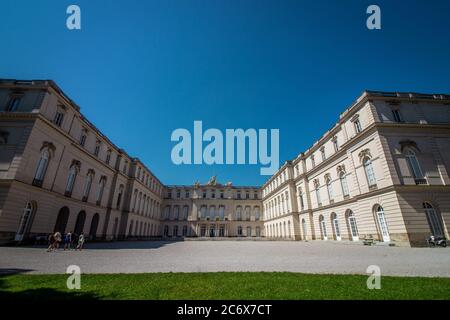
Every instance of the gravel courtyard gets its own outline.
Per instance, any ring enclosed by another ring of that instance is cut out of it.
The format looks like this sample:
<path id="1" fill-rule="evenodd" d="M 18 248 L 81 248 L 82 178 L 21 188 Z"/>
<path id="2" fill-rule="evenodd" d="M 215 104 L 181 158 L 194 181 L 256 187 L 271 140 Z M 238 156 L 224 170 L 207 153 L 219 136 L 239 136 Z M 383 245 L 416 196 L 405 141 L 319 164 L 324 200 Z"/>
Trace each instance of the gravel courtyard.
<path id="1" fill-rule="evenodd" d="M 44 274 L 65 273 L 68 265 L 78 265 L 83 273 L 136 273 L 159 272 L 205 272 L 228 271 L 283 271 L 309 273 L 364 274 L 369 265 L 380 266 L 382 275 L 450 277 L 450 250 L 446 248 L 410 248 L 379 246 L 371 247 L 348 243 L 322 242 L 262 241 L 196 241 L 174 242 L 152 241 L 154 242 L 124 242 L 87 244 L 85 251 L 60 251 L 48 253 L 43 247 L 0 247 L 0 273 L 7 273 L 12 271 Z"/>

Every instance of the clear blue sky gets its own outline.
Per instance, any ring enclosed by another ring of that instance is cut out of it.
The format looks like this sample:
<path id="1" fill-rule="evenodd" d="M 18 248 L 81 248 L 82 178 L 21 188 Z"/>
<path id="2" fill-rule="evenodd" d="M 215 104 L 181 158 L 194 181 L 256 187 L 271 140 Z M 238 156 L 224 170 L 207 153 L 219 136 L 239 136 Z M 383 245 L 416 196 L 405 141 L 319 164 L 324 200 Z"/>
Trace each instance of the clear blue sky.
<path id="1" fill-rule="evenodd" d="M 280 128 L 280 162 L 293 158 L 308 147 L 336 122 L 340 113 L 366 89 L 397 91 L 437 92 L 450 93 L 450 0 L 419 1 L 355 1 L 212 0 L 128 1 L 46 0 L 35 1 L 1 0 L 0 9 L 0 78 L 53 79 L 81 106 L 83 113 L 119 146 L 143 160 L 165 184 L 191 184 L 196 180 L 205 181 L 215 173 L 221 182 L 232 181 L 236 184 L 261 184 L 268 178 L 259 175 L 259 166 L 174 166 L 169 155 L 174 144 L 170 140 L 171 132 L 177 128 L 192 128 L 194 120 L 202 120 L 205 127 L 226 128 Z M 382 8 L 382 31 L 369 31 L 366 27 L 366 7 L 376 3 Z M 69 31 L 66 27 L 66 7 L 71 4 L 80 5 L 82 12 L 82 31 Z"/>

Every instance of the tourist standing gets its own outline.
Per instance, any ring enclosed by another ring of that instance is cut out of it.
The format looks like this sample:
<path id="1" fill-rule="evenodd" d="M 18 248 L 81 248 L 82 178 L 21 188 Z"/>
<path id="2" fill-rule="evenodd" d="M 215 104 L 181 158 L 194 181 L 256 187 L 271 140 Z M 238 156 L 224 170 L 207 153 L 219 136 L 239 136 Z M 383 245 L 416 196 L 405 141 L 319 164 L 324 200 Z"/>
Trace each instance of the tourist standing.
<path id="1" fill-rule="evenodd" d="M 54 239 L 54 235 L 52 232 L 50 235 L 49 233 L 48 240 L 48 247 L 47 252 L 51 252 L 53 250 L 54 246 L 55 238 Z"/>
<path id="2" fill-rule="evenodd" d="M 83 247 L 85 240 L 84 234 L 83 232 L 79 235 L 78 240 L 78 244 L 77 249 L 81 251 Z"/>
<path id="3" fill-rule="evenodd" d="M 72 233 L 71 231 L 67 233 L 64 236 L 64 250 L 70 250 L 71 248 L 72 237 Z"/>
<path id="4" fill-rule="evenodd" d="M 54 236 L 55 239 L 54 244 L 54 250 L 59 249 L 59 245 L 62 239 L 61 233 L 60 232 L 56 232 Z"/>

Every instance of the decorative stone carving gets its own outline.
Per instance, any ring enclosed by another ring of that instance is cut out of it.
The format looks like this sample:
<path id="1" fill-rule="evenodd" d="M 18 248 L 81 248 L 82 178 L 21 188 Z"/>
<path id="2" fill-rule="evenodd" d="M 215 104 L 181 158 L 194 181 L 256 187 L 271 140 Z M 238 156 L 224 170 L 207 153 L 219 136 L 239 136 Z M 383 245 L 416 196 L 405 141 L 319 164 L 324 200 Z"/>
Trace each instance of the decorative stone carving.
<path id="1" fill-rule="evenodd" d="M 343 163 L 342 165 L 338 165 L 336 169 L 338 174 L 343 173 L 347 172 L 346 171 L 345 166 Z"/>
<path id="2" fill-rule="evenodd" d="M 363 161 L 363 159 L 367 157 L 372 158 L 371 154 L 369 149 L 365 149 L 363 150 L 359 153 L 359 157 L 361 162 Z"/>
<path id="3" fill-rule="evenodd" d="M 399 142 L 399 143 L 401 147 L 401 152 L 403 152 L 405 148 L 409 147 L 414 149 L 420 152 L 420 150 L 417 145 L 417 143 L 411 140 L 403 140 Z"/>

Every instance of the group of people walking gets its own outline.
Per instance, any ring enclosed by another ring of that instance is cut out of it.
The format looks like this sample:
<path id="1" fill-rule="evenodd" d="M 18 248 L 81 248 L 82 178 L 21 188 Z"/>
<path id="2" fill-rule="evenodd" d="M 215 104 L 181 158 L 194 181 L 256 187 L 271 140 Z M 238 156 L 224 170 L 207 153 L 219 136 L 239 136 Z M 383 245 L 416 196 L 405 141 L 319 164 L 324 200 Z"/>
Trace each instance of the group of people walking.
<path id="1" fill-rule="evenodd" d="M 59 248 L 62 241 L 64 251 L 65 250 L 71 250 L 74 245 L 76 250 L 82 250 L 85 241 L 85 237 L 83 231 L 80 235 L 70 232 L 65 233 L 63 237 L 60 232 L 56 232 L 49 235 L 48 240 L 49 244 L 47 252 L 55 251 Z"/>

